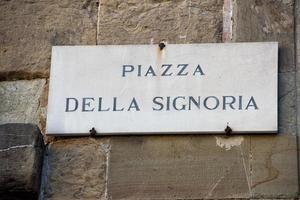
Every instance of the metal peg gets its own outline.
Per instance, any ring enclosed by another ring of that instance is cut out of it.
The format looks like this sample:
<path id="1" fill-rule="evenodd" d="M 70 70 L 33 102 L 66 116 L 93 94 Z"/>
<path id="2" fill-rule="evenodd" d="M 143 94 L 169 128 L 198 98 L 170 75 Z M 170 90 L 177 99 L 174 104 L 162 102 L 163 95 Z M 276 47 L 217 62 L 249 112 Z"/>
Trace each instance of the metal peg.
<path id="1" fill-rule="evenodd" d="M 230 136 L 232 134 L 232 130 L 231 127 L 230 127 L 227 125 L 224 131 L 225 131 L 225 135 L 228 136 Z"/>
<path id="2" fill-rule="evenodd" d="M 91 137 L 95 137 L 97 132 L 96 131 L 94 127 L 90 130 L 89 131 Z"/>
<path id="3" fill-rule="evenodd" d="M 165 42 L 161 41 L 163 42 L 160 42 L 158 46 L 159 46 L 160 50 L 163 50 L 166 46 Z"/>

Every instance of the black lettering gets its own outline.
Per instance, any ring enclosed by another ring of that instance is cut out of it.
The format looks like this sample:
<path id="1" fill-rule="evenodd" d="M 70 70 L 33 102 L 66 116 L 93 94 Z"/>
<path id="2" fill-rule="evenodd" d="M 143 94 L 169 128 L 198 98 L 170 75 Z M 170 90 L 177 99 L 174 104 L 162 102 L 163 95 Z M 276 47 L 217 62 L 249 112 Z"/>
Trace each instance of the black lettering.
<path id="1" fill-rule="evenodd" d="M 167 73 L 171 67 L 173 65 L 171 64 L 164 64 L 160 67 L 162 68 L 166 67 L 166 68 L 163 72 L 161 76 L 170 76 L 174 73 L 168 73 L 167 75 Z"/>
<path id="2" fill-rule="evenodd" d="M 156 75 L 151 65 L 150 65 L 145 75 L 145 76 L 149 76 L 147 75 L 150 74 L 153 76 L 157 76 Z"/>
<path id="3" fill-rule="evenodd" d="M 133 98 L 129 107 L 128 110 L 129 112 L 131 109 L 135 109 L 136 111 L 140 111 L 139 107 L 135 99 L 136 98 Z"/>
<path id="4" fill-rule="evenodd" d="M 226 110 L 227 105 L 229 105 L 231 109 L 235 110 L 234 106 L 233 108 L 233 104 L 234 104 L 236 100 L 234 96 L 223 96 L 223 110 Z"/>
<path id="5" fill-rule="evenodd" d="M 123 108 L 118 109 L 117 106 L 117 97 L 113 97 L 113 111 L 122 111 L 125 109 Z"/>
<path id="6" fill-rule="evenodd" d="M 155 97 L 154 99 L 153 97 L 153 102 L 154 104 L 159 106 L 159 108 L 156 108 L 152 107 L 153 110 L 157 111 L 161 111 L 163 108 L 164 107 L 162 103 L 157 100 L 161 100 L 162 102 L 163 98 L 164 97 Z"/>
<path id="7" fill-rule="evenodd" d="M 177 75 L 178 76 L 186 76 L 188 73 L 189 72 L 183 73 L 186 68 L 187 68 L 188 64 L 178 64 L 177 68 L 181 68 L 179 67 L 182 66 L 181 71 L 180 69 Z"/>
<path id="8" fill-rule="evenodd" d="M 194 77 L 196 73 L 200 73 L 200 75 L 205 75 L 200 65 L 198 63 L 198 65 L 195 70 L 193 74 Z"/>
<path id="9" fill-rule="evenodd" d="M 214 110 L 219 106 L 219 102 L 218 98 L 217 98 L 214 96 L 209 96 L 205 98 L 204 103 L 204 107 L 209 110 Z M 207 101 L 210 99 L 214 99 L 216 104 L 215 105 L 214 107 L 208 107 Z"/>
<path id="10" fill-rule="evenodd" d="M 173 107 L 177 110 L 185 110 L 186 106 L 187 105 L 182 104 L 184 105 L 181 105 L 181 108 L 178 108 L 177 105 L 177 99 L 185 99 L 185 97 L 183 96 L 177 96 L 179 97 L 175 97 L 173 101 Z"/>
<path id="11" fill-rule="evenodd" d="M 141 67 L 143 66 L 139 65 L 138 66 L 138 76 L 141 76 Z"/>
<path id="12" fill-rule="evenodd" d="M 170 97 L 169 96 L 167 97 L 166 110 L 170 110 Z"/>
<path id="13" fill-rule="evenodd" d="M 193 98 L 195 97 L 189 96 L 189 110 L 191 110 L 191 101 L 199 110 L 200 108 L 200 96 L 198 96 L 198 101 L 197 101 Z"/>
<path id="14" fill-rule="evenodd" d="M 110 109 L 111 108 L 102 109 L 102 97 L 99 97 L 98 111 L 109 111 Z"/>
<path id="15" fill-rule="evenodd" d="M 87 98 L 82 98 L 83 101 L 82 106 L 82 111 L 85 112 L 90 112 L 94 110 L 94 108 L 90 109 L 86 108 L 91 106 L 91 102 L 95 101 L 94 100 L 94 98 L 86 97 Z M 88 101 L 90 102 L 87 102 Z"/>
<path id="16" fill-rule="evenodd" d="M 242 96 L 239 96 L 239 110 L 242 110 Z"/>
<path id="17" fill-rule="evenodd" d="M 254 107 L 255 111 L 256 110 L 260 109 L 258 108 L 253 96 L 252 95 L 245 109 L 246 110 L 248 110 L 249 107 Z"/>
<path id="18" fill-rule="evenodd" d="M 66 107 L 65 112 L 73 112 L 77 110 L 78 106 L 78 100 L 75 98 L 66 98 Z M 72 109 L 70 109 L 70 100 L 73 100 L 74 102 L 74 108 Z"/>
<path id="19" fill-rule="evenodd" d="M 123 65 L 122 77 L 125 77 L 125 73 L 128 72 L 132 72 L 134 70 L 134 66 L 130 65 Z"/>

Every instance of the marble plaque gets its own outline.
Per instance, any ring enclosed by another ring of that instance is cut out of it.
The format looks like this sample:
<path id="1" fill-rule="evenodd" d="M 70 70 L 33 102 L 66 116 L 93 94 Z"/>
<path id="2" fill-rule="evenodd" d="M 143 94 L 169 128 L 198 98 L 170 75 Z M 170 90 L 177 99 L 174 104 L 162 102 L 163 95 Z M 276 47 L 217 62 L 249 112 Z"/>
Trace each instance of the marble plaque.
<path id="1" fill-rule="evenodd" d="M 94 128 L 98 135 L 143 134 L 187 134 L 191 133 L 208 134 L 224 133 L 224 129 L 228 126 L 232 129 L 233 133 L 277 133 L 277 76 L 278 46 L 277 42 L 258 43 L 195 44 L 168 44 L 161 50 L 158 45 L 115 45 L 93 46 L 53 46 L 52 54 L 47 123 L 47 134 L 60 135 L 82 135 L 89 134 L 89 130 Z"/>

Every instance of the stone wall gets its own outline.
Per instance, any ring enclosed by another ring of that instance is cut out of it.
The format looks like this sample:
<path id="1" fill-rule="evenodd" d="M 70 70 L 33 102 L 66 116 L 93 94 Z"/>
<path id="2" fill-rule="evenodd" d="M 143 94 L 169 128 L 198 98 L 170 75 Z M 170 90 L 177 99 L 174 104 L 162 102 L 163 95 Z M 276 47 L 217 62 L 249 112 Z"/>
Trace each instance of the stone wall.
<path id="1" fill-rule="evenodd" d="M 54 0 L 50 1 L 26 0 L 1 0 L 0 8 L 0 124 L 11 123 L 36 123 L 44 133 L 47 101 L 47 93 L 50 64 L 51 45 L 153 44 L 165 39 L 168 43 L 243 42 L 262 41 L 278 41 L 280 46 L 279 67 L 279 135 L 254 135 L 225 137 L 209 135 L 130 136 L 64 138 L 51 138 L 44 136 L 47 146 L 44 161 L 40 199 L 50 200 L 75 199 L 193 199 L 259 198 L 270 199 L 292 199 L 298 196 L 298 138 L 299 132 L 300 78 L 299 74 L 300 60 L 300 0 L 294 0 L 145 0 L 84 0 Z"/>

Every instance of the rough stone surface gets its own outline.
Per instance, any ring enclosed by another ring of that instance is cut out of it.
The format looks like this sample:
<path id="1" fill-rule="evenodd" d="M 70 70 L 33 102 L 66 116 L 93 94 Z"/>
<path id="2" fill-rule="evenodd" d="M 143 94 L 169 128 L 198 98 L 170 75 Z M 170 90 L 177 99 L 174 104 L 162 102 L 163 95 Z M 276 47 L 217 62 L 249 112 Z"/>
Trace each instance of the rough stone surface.
<path id="1" fill-rule="evenodd" d="M 278 78 L 278 124 L 279 134 L 286 134 L 294 136 L 298 135 L 297 134 L 297 129 L 296 125 L 297 117 L 297 101 L 296 103 L 297 98 L 295 80 L 295 72 L 287 72 L 285 73 L 279 73 Z"/>
<path id="2" fill-rule="evenodd" d="M 233 198 L 250 198 L 249 159 L 249 142 L 248 137 L 241 137 L 237 136 L 238 140 L 232 142 L 231 139 L 222 138 L 222 142 L 217 143 L 217 138 L 213 136 L 200 136 L 147 136 L 125 137 L 116 137 L 111 139 L 111 146 L 108 176 L 108 199 L 172 199 Z M 230 146 L 225 144 L 230 142 Z"/>
<path id="3" fill-rule="evenodd" d="M 296 136 L 291 136 L 281 135 L 276 137 L 272 136 L 263 136 L 259 137 L 251 136 L 251 157 L 252 157 L 250 165 L 251 167 L 251 179 L 252 197 L 261 198 L 296 198 L 298 193 L 297 162 L 297 153 Z"/>
<path id="4" fill-rule="evenodd" d="M 279 72 L 295 71 L 295 62 L 294 57 L 295 53 L 294 48 L 295 48 L 294 39 L 294 0 L 289 0 L 234 0 L 233 9 L 233 41 L 238 42 L 252 42 L 275 41 L 279 41 Z"/>
<path id="5" fill-rule="evenodd" d="M 41 170 L 43 161 L 42 161 L 44 145 L 43 140 L 38 127 L 31 124 L 7 124 L 3 125 L 0 125 L 0 161 L 1 159 L 0 168 L 0 199 L 37 199 L 37 195 L 39 192 Z"/>
<path id="6" fill-rule="evenodd" d="M 0 80 L 4 80 L 42 78 L 49 76 L 51 47 L 53 45 L 65 45 L 96 44 L 96 34 L 97 12 L 98 11 L 97 0 L 74 1 L 68 0 L 41 1 L 37 0 L 11 0 L 9 1 L 0 1 L 0 43 L 1 47 L 0 52 Z"/>
<path id="7" fill-rule="evenodd" d="M 59 141 L 53 142 L 48 146 L 47 155 L 44 162 L 44 171 L 42 189 L 41 199 L 50 200 L 58 200 L 81 199 L 91 200 L 98 199 L 105 199 L 105 195 L 106 189 L 105 185 L 106 181 L 106 152 L 108 151 L 109 147 L 106 142 L 101 139 L 85 138 L 81 138 L 75 139 L 70 138 L 66 139 L 60 139 Z"/>
<path id="8" fill-rule="evenodd" d="M 279 135 L 261 136 L 250 136 L 250 156 L 252 197 L 257 198 L 296 198 L 298 190 L 297 151 L 297 103 L 295 62 L 294 13 L 294 1 L 286 0 L 274 1 L 270 0 L 266 1 L 257 1 L 253 0 L 247 1 L 239 0 L 235 0 L 233 10 L 233 42 L 240 42 L 265 41 L 279 41 L 279 95 L 278 99 L 279 113 Z"/>
<path id="9" fill-rule="evenodd" d="M 295 15 L 296 23 L 296 35 L 295 33 L 296 39 L 296 53 L 297 51 L 296 57 L 297 65 L 296 67 L 297 71 L 296 78 L 297 78 L 296 82 L 297 88 L 297 106 L 299 106 L 300 104 L 300 0 L 296 0 L 296 6 L 295 11 L 296 17 Z M 300 110 L 298 107 L 297 109 L 297 120 L 298 140 L 298 168 L 300 168 L 300 131 L 299 133 L 300 127 Z M 300 169 L 298 172 L 298 177 L 300 177 Z M 300 193 L 299 191 L 298 197 L 300 200 Z M 299 187 L 300 187 L 300 183 L 298 183 Z M 300 192 L 300 188 L 299 189 Z M 299 179 L 300 181 L 300 178 Z"/>
<path id="10" fill-rule="evenodd" d="M 43 89 L 46 82 L 44 79 L 37 79 L 33 80 L 9 81 L 0 82 L 0 124 L 11 123 L 30 123 L 39 124 L 40 120 L 39 118 L 41 105 L 40 104 L 40 99 L 43 93 Z"/>
<path id="11" fill-rule="evenodd" d="M 296 1 L 296 7 L 295 11 L 296 15 L 295 17 L 296 21 L 296 48 L 297 54 L 296 58 L 297 62 L 297 71 L 300 72 L 300 0 L 296 0 L 295 3 Z"/>
<path id="12" fill-rule="evenodd" d="M 235 136 L 230 138 L 222 138 L 222 142 L 213 136 L 157 136 L 127 137 L 113 138 L 111 144 L 110 159 L 108 173 L 108 197 L 112 199 L 195 199 L 210 198 L 214 199 L 219 198 L 296 198 L 298 189 L 297 180 L 297 166 L 295 137 L 277 136 L 276 137 L 272 136 Z M 236 137 L 242 138 L 242 140 L 235 140 Z"/>
<path id="13" fill-rule="evenodd" d="M 300 0 L 296 0 L 296 14 L 297 12 L 296 19 L 296 41 L 297 49 L 296 47 L 297 53 L 296 57 L 297 63 L 297 96 L 298 104 L 296 105 L 300 105 Z M 300 129 L 300 111 L 298 108 L 298 126 Z"/>
<path id="14" fill-rule="evenodd" d="M 101 0 L 100 7 L 98 39 L 97 38 L 98 44 L 143 44 L 158 43 L 162 40 L 165 40 L 169 43 L 189 43 L 212 42 L 220 42 L 222 35 L 222 14 L 223 0 L 206 0 L 202 1 L 192 0 L 179 0 L 175 1 L 167 0 L 151 0 L 142 2 L 139 0 L 124 1 L 120 0 L 115 1 L 109 0 Z"/>
<path id="15" fill-rule="evenodd" d="M 296 21 L 296 45 L 297 49 L 296 47 L 297 55 L 296 59 L 297 61 L 297 71 L 300 72 L 300 0 L 296 0 L 295 3 L 296 1 L 296 7 L 295 11 L 296 15 L 295 17 Z"/>
<path id="16" fill-rule="evenodd" d="M 46 131 L 46 127 L 47 109 L 48 100 L 49 84 L 49 79 L 47 79 L 45 84 L 43 88 L 43 90 L 40 100 L 39 98 L 40 107 L 39 124 L 41 131 L 44 134 Z M 47 139 L 51 137 L 49 136 L 47 137 L 45 137 L 45 140 L 47 144 Z"/>

